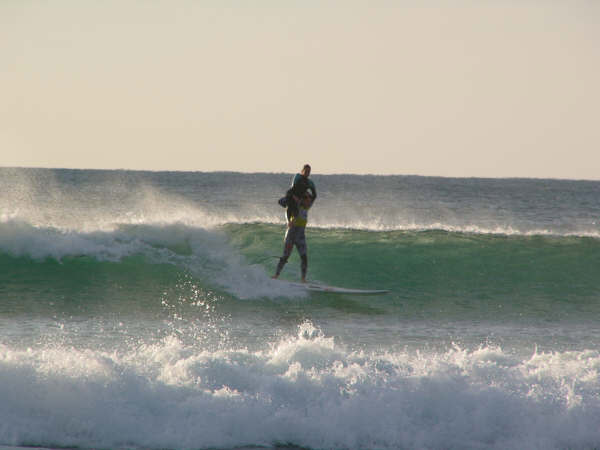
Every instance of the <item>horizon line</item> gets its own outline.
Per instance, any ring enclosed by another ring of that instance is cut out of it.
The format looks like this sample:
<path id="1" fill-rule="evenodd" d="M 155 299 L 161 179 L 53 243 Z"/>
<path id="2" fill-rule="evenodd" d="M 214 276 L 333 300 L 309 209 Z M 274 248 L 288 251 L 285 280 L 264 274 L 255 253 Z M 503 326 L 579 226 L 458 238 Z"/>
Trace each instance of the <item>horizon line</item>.
<path id="1" fill-rule="evenodd" d="M 546 180 L 569 181 L 576 181 L 599 182 L 600 178 L 595 179 L 583 178 L 559 177 L 529 176 L 480 176 L 428 175 L 409 173 L 363 173 L 341 172 L 321 173 L 312 171 L 311 175 L 324 176 L 351 176 L 408 177 L 434 178 L 455 179 L 478 179 L 501 180 Z M 276 174 L 292 174 L 296 171 L 289 172 L 283 171 L 253 171 L 231 170 L 206 170 L 174 169 L 154 169 L 110 168 L 93 168 L 71 167 L 39 166 L 8 166 L 0 165 L 0 170 L 5 169 L 58 170 L 91 171 L 103 172 L 112 171 L 132 172 L 171 173 L 228 173 L 252 175 Z"/>

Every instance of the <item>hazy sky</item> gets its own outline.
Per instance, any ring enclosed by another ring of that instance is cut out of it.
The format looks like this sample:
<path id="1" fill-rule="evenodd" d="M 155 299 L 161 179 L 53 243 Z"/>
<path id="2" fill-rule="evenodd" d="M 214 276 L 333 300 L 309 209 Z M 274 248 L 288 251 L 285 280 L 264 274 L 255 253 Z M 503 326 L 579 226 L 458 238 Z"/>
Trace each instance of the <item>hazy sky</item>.
<path id="1" fill-rule="evenodd" d="M 265 172 L 293 172 L 309 161 L 315 173 L 361 173 L 501 177 L 510 176 L 600 179 L 600 1 L 564 0 L 285 1 L 65 0 L 0 0 L 0 166 L 16 166 Z"/>

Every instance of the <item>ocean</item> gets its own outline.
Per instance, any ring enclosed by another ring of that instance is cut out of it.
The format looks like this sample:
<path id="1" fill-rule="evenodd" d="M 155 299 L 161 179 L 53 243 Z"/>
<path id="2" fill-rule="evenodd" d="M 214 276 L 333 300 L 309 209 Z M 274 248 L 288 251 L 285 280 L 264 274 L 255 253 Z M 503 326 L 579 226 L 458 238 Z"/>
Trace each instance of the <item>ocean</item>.
<path id="1" fill-rule="evenodd" d="M 410 176 L 320 175 L 314 167 L 318 198 L 310 212 L 307 232 L 309 281 L 357 289 L 390 289 L 385 295 L 364 296 L 310 292 L 270 278 L 283 249 L 284 211 L 277 203 L 294 174 L 110 171 L 0 168 L 0 447 L 139 449 L 225 449 L 258 448 L 362 449 L 600 449 L 600 182 L 532 179 L 459 179 Z M 299 281 L 300 259 L 295 249 L 280 278 Z"/>

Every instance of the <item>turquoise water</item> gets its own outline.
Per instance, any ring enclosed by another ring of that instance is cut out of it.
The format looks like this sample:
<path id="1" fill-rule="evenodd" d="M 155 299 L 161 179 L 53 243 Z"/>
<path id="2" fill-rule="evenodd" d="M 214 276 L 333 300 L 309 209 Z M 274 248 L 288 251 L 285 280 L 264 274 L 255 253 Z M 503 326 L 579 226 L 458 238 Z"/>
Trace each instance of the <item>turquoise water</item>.
<path id="1" fill-rule="evenodd" d="M 309 279 L 331 285 L 367 289 L 390 289 L 386 295 L 360 296 L 309 293 L 270 279 L 283 247 L 283 209 L 276 204 L 293 174 L 188 173 L 19 169 L 0 169 L 0 352 L 0 445 L 98 448 L 227 448 L 277 445 L 316 448 L 588 448 L 600 447 L 600 386 L 597 379 L 600 366 L 600 181 L 454 179 L 394 176 L 313 175 L 319 197 L 308 218 Z M 294 253 L 281 278 L 298 281 L 301 261 Z"/>

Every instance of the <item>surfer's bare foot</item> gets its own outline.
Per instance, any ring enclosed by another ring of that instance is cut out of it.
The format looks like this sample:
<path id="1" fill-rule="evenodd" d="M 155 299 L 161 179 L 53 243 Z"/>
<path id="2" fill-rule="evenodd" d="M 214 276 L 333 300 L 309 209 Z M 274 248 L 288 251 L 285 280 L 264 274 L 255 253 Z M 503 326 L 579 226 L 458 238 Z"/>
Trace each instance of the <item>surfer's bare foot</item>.
<path id="1" fill-rule="evenodd" d="M 301 279 L 302 284 L 303 283 L 307 283 L 307 281 L 304 277 L 303 279 Z"/>
<path id="2" fill-rule="evenodd" d="M 279 278 L 278 277 L 278 275 L 274 275 L 270 278 L 275 279 Z"/>

